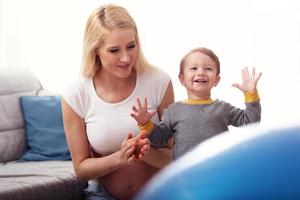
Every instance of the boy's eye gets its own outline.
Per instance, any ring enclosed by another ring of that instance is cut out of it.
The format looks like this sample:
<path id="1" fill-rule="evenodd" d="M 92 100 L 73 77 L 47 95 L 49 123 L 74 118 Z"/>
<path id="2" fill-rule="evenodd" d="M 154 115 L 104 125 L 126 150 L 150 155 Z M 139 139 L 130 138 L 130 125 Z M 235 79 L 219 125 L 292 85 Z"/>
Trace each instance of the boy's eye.
<path id="1" fill-rule="evenodd" d="M 206 67 L 205 70 L 211 71 L 213 69 L 210 67 Z"/>
<path id="2" fill-rule="evenodd" d="M 191 69 L 190 70 L 194 71 L 197 70 L 197 67 L 193 66 L 189 68 Z"/>

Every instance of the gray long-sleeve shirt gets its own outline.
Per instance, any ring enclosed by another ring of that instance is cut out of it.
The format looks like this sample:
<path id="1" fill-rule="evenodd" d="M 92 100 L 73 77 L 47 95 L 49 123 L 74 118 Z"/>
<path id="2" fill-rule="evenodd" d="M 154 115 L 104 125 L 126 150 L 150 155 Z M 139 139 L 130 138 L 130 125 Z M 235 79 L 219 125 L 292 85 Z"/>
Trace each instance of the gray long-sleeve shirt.
<path id="1" fill-rule="evenodd" d="M 222 132 L 227 131 L 229 125 L 239 126 L 260 121 L 261 115 L 261 107 L 259 102 L 247 103 L 245 110 L 240 109 L 235 107 L 230 104 L 223 101 L 216 100 L 210 104 L 189 104 L 181 102 L 177 102 L 169 106 L 163 113 L 162 120 L 159 124 L 155 124 L 151 133 L 148 137 L 154 146 L 159 147 L 166 145 L 169 139 L 173 137 L 175 142 L 173 149 L 173 158 L 176 159 L 204 140 Z"/>

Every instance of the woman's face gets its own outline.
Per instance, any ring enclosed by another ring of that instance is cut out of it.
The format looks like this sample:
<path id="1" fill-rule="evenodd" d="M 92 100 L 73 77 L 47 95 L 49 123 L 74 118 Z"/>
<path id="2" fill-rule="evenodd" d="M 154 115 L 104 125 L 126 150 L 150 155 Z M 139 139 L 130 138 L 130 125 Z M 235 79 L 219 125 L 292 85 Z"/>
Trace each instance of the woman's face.
<path id="1" fill-rule="evenodd" d="M 98 49 L 97 53 L 100 59 L 101 63 L 101 71 L 105 73 L 107 72 L 117 77 L 121 78 L 125 78 L 129 77 L 135 64 L 137 56 L 138 50 L 137 43 L 135 37 L 135 33 L 133 29 L 122 28 L 118 28 L 113 30 L 109 33 L 102 46 Z"/>

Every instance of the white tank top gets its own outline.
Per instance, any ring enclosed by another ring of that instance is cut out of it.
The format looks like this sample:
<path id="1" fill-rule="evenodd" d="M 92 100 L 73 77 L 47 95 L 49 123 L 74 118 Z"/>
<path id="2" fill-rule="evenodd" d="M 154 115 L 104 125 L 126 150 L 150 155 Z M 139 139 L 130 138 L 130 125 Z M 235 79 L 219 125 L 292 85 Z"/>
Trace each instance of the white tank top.
<path id="1" fill-rule="evenodd" d="M 166 91 L 168 85 L 170 81 L 170 77 L 160 69 L 154 68 L 153 69 L 149 69 L 141 74 L 137 74 L 137 79 L 135 89 L 128 98 L 118 103 L 108 103 L 103 101 L 96 93 L 93 83 L 92 78 L 83 78 L 73 83 L 65 89 L 62 96 L 72 109 L 82 118 L 83 118 L 86 124 L 86 131 L 89 142 L 94 151 L 101 154 L 109 154 L 115 152 L 120 149 L 121 142 L 126 138 L 128 134 L 137 135 L 139 132 L 139 128 L 136 121 L 129 115 L 132 113 L 132 106 L 136 104 L 136 97 L 142 99 L 147 96 L 149 110 L 153 111 L 159 107 Z M 160 121 L 157 114 L 151 119 L 155 122 Z"/>

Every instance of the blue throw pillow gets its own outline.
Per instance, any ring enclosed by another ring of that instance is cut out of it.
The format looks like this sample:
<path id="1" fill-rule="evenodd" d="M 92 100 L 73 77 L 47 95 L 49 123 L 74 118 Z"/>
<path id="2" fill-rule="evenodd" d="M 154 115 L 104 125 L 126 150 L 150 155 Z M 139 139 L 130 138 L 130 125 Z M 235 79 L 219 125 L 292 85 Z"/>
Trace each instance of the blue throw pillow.
<path id="1" fill-rule="evenodd" d="M 70 160 L 70 156 L 64 132 L 62 116 L 61 105 L 61 96 L 21 96 L 20 99 L 21 105 L 25 126 L 26 137 L 28 149 L 25 154 L 21 157 L 20 161 L 31 161 L 54 160 Z"/>

